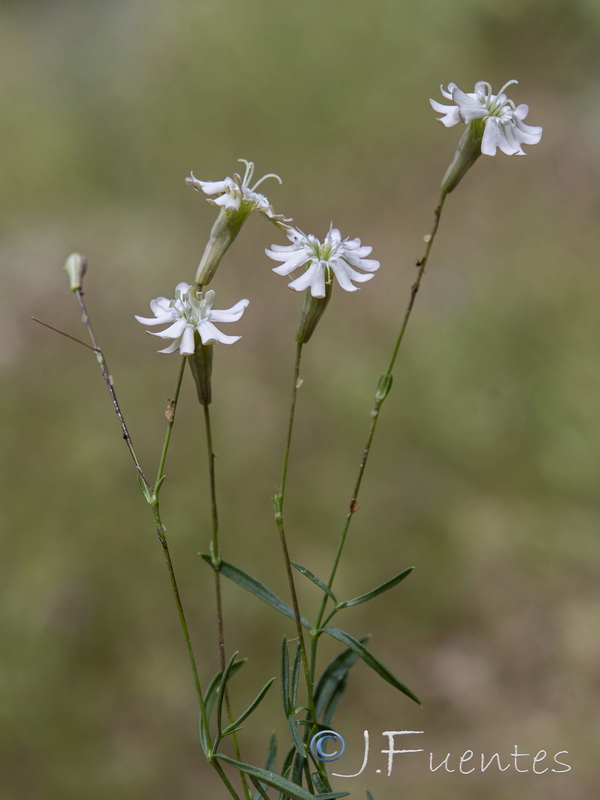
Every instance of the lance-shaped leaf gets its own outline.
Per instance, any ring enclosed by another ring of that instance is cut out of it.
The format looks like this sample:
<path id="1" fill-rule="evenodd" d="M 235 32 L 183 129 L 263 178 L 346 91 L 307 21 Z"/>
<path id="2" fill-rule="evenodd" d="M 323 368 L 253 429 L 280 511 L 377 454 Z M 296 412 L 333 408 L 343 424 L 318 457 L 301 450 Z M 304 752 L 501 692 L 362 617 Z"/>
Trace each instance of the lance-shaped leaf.
<path id="1" fill-rule="evenodd" d="M 296 650 L 292 671 L 290 693 L 290 699 L 291 711 L 293 714 L 296 710 L 297 697 L 300 673 L 301 655 L 301 649 L 298 643 Z"/>
<path id="2" fill-rule="evenodd" d="M 292 779 L 295 784 L 302 786 L 304 765 L 306 760 L 305 756 L 298 753 L 296 753 L 293 764 L 292 773 Z"/>
<path id="3" fill-rule="evenodd" d="M 358 654 L 353 650 L 349 648 L 340 653 L 327 664 L 318 682 L 314 695 L 317 718 L 325 727 L 331 726 L 335 711 L 347 684 L 350 669 L 358 658 Z M 363 645 L 369 640 L 367 636 L 358 641 Z"/>
<path id="4" fill-rule="evenodd" d="M 225 695 L 227 682 L 238 652 L 235 652 L 228 661 L 226 665 L 220 682 L 218 687 L 216 701 L 217 708 L 216 712 L 217 734 L 216 742 L 218 743 L 223 734 L 221 730 L 222 708 Z"/>
<path id="5" fill-rule="evenodd" d="M 205 707 L 207 716 L 209 719 L 217 696 L 217 691 L 221 681 L 222 673 L 220 670 L 211 680 L 205 694 Z M 228 673 L 228 680 L 230 680 L 233 676 L 247 661 L 247 659 L 239 659 L 233 663 L 231 668 Z"/>
<path id="6" fill-rule="evenodd" d="M 200 715 L 199 720 L 199 733 L 201 745 L 204 753 L 208 760 L 212 757 L 213 751 L 212 745 L 207 738 L 206 731 L 203 722 L 202 715 Z"/>
<path id="7" fill-rule="evenodd" d="M 287 777 L 291 769 L 294 757 L 297 751 L 295 747 L 292 747 L 288 752 L 284 761 L 281 773 L 283 777 Z"/>
<path id="8" fill-rule="evenodd" d="M 240 771 L 250 776 L 255 778 L 262 783 L 277 789 L 284 794 L 296 800 L 316 800 L 335 800 L 338 798 L 348 796 L 349 792 L 341 792 L 325 794 L 320 794 L 316 796 L 311 794 L 302 787 L 288 780 L 273 772 L 251 765 L 237 761 L 224 754 L 217 753 L 216 758 L 229 764 Z"/>
<path id="9" fill-rule="evenodd" d="M 277 752 L 277 737 L 275 732 L 273 732 L 270 737 L 265 768 L 267 772 L 271 772 L 275 769 Z M 253 796 L 252 800 L 260 800 L 261 797 L 270 800 L 266 794 L 263 785 L 253 777 L 250 778 L 257 791 Z"/>
<path id="10" fill-rule="evenodd" d="M 307 568 L 300 564 L 292 561 L 292 566 L 305 576 L 318 587 L 336 603 L 338 602 L 334 594 L 326 584 Z"/>
<path id="11" fill-rule="evenodd" d="M 288 717 L 288 724 L 293 744 L 298 754 L 301 758 L 305 758 L 306 754 L 306 750 L 298 729 L 298 724 L 294 716 L 291 713 Z"/>
<path id="12" fill-rule="evenodd" d="M 392 578 L 376 587 L 370 591 L 349 601 L 343 601 L 338 604 L 338 609 L 354 606 L 366 602 L 379 595 L 393 588 L 402 581 L 413 571 L 414 567 L 409 567 Z"/>
<path id="13" fill-rule="evenodd" d="M 265 767 L 267 771 L 272 771 L 274 768 L 276 763 L 277 749 L 277 737 L 275 732 L 273 732 L 270 737 L 267 757 Z"/>
<path id="14" fill-rule="evenodd" d="M 238 729 L 245 720 L 255 709 L 260 703 L 270 688 L 275 679 L 276 678 L 271 678 L 262 688 L 250 704 L 240 716 L 223 730 L 222 735 L 225 736 Z"/>
<path id="15" fill-rule="evenodd" d="M 346 632 L 338 628 L 332 627 L 326 627 L 322 630 L 344 644 L 355 652 L 364 662 L 387 682 L 421 706 L 420 701 L 414 693 L 404 684 L 399 680 L 380 662 L 356 639 Z"/>
<path id="16" fill-rule="evenodd" d="M 284 615 L 295 620 L 294 611 L 291 606 L 284 601 L 255 578 L 237 567 L 227 562 L 222 561 L 219 570 L 221 574 L 233 581 L 246 590 Z M 301 624 L 310 631 L 312 628 L 310 622 L 301 615 Z M 212 566 L 210 555 L 202 554 L 202 559 Z"/>
<path id="17" fill-rule="evenodd" d="M 257 790 L 257 791 L 253 796 L 253 800 L 260 800 L 261 797 L 264 800 L 270 800 L 269 796 L 266 793 L 260 782 L 253 776 L 249 776 L 252 783 Z"/>

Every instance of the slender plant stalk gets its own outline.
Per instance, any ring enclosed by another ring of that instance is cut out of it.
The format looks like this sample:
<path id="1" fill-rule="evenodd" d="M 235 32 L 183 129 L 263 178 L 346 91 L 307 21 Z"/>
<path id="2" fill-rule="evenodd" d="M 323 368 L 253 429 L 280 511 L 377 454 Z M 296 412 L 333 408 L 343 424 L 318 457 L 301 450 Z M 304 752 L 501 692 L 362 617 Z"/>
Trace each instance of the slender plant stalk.
<path id="1" fill-rule="evenodd" d="M 135 451 L 132 440 L 119 405 L 113 383 L 113 379 L 102 351 L 97 342 L 84 299 L 84 295 L 82 289 L 78 287 L 75 292 L 82 314 L 82 322 L 86 327 L 95 352 L 97 360 L 99 364 L 117 416 L 120 423 L 124 438 L 140 478 L 149 490 L 151 488 L 145 476 Z"/>
<path id="2" fill-rule="evenodd" d="M 423 255 L 416 263 L 418 270 L 416 279 L 412 286 L 409 301 L 403 316 L 399 332 L 397 336 L 387 370 L 378 383 L 374 406 L 371 412 L 371 420 L 366 443 L 363 449 L 358 471 L 349 505 L 349 507 L 327 585 L 331 589 L 335 578 L 352 519 L 359 507 L 358 502 L 358 496 L 378 421 L 381 407 L 391 387 L 393 369 L 408 325 L 438 228 L 447 192 L 442 191 L 437 205 L 434 212 L 434 217 L 431 231 L 425 238 L 426 245 Z M 314 680 L 317 644 L 328 599 L 328 595 L 324 595 L 316 624 L 316 635 L 312 638 L 311 657 L 311 674 Z"/>
<path id="3" fill-rule="evenodd" d="M 304 639 L 300 612 L 286 537 L 283 512 L 289 460 L 297 397 L 302 349 L 302 344 L 298 342 L 296 350 L 289 417 L 280 488 L 275 498 L 276 511 L 275 516 L 284 558 L 293 607 L 296 626 L 307 688 L 308 704 L 313 723 L 316 724 L 316 715 L 312 685 L 308 660 Z"/>
<path id="4" fill-rule="evenodd" d="M 224 674 L 226 663 L 225 637 L 224 630 L 224 619 L 222 605 L 221 572 L 220 571 L 221 561 L 219 539 L 219 524 L 216 487 L 215 459 L 209 403 L 203 403 L 205 425 L 209 475 L 211 504 L 212 534 L 210 553 L 214 573 L 219 659 L 221 673 Z M 234 720 L 228 687 L 226 685 L 224 695 L 228 720 L 230 725 Z M 245 773 L 239 772 L 246 800 L 251 800 L 251 793 Z M 235 731 L 232 735 L 234 750 L 238 761 L 242 760 L 237 734 Z"/>
<path id="5" fill-rule="evenodd" d="M 123 436 L 133 460 L 145 498 L 152 508 L 156 526 L 156 531 L 162 549 L 181 628 L 185 643 L 198 701 L 201 721 L 206 741 L 210 741 L 210 728 L 193 648 L 166 536 L 166 529 L 162 521 L 159 502 L 159 493 L 165 476 L 164 471 L 185 365 L 185 356 L 181 362 L 173 397 L 169 402 L 167 410 L 167 427 L 154 487 L 148 482 L 138 458 L 114 389 L 113 380 L 103 353 L 97 342 L 81 289 L 75 291 L 82 313 L 82 321 L 87 329 L 104 379 L 123 432 Z M 213 756 L 208 759 L 234 800 L 241 800 L 217 759 Z M 244 775 L 242 776 L 247 797 L 248 793 Z"/>
<path id="6" fill-rule="evenodd" d="M 307 729 L 305 739 L 312 733 L 317 724 L 316 708 L 314 699 L 313 680 L 304 638 L 298 600 L 290 557 L 286 538 L 283 512 L 289 460 L 294 422 L 298 388 L 300 384 L 300 368 L 303 343 L 297 343 L 293 375 L 291 398 L 280 488 L 274 499 L 275 513 L 275 518 L 279 534 L 286 570 L 291 597 L 307 692 L 307 702 L 311 725 Z M 315 765 L 326 787 L 330 788 L 325 765 L 322 761 L 314 761 Z"/>

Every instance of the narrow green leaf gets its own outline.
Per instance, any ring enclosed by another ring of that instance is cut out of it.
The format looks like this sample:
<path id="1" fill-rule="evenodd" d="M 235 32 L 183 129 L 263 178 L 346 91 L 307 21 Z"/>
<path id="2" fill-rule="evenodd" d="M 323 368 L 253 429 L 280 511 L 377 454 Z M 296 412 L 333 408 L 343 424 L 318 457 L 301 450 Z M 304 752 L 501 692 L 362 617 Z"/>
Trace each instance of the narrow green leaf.
<path id="1" fill-rule="evenodd" d="M 302 756 L 298 753 L 296 753 L 293 764 L 292 773 L 292 779 L 295 784 L 302 786 L 303 780 L 303 772 L 305 760 L 305 756 Z"/>
<path id="2" fill-rule="evenodd" d="M 249 776 L 252 783 L 257 790 L 257 793 L 253 796 L 253 800 L 260 800 L 261 797 L 264 800 L 270 800 L 269 796 L 267 795 L 259 781 L 253 776 Z"/>
<path id="3" fill-rule="evenodd" d="M 292 561 L 292 565 L 302 574 L 304 575 L 318 587 L 337 604 L 337 599 L 333 593 L 326 584 L 307 568 L 300 564 Z"/>
<path id="4" fill-rule="evenodd" d="M 312 772 L 312 779 L 316 790 L 322 793 L 326 793 L 328 791 L 328 787 L 325 784 L 321 776 L 318 772 Z"/>
<path id="5" fill-rule="evenodd" d="M 290 701 L 289 680 L 289 655 L 287 642 L 287 638 L 284 636 L 282 641 L 281 662 L 281 689 L 283 705 L 285 714 L 288 715 L 292 712 L 293 708 Z"/>
<path id="6" fill-rule="evenodd" d="M 370 791 L 367 790 L 366 793 L 367 800 L 374 800 L 373 796 Z"/>
<path id="7" fill-rule="evenodd" d="M 284 761 L 281 775 L 282 774 L 285 778 L 287 776 L 290 770 L 292 765 L 293 759 L 297 751 L 295 747 L 292 747 L 288 752 Z"/>
<path id="8" fill-rule="evenodd" d="M 210 717 L 215 700 L 216 700 L 217 692 L 221 680 L 222 672 L 218 671 L 211 680 L 205 694 L 205 705 L 207 717 Z M 228 679 L 229 681 L 233 676 L 247 661 L 247 659 L 240 659 L 234 662 L 229 672 Z"/>
<path id="9" fill-rule="evenodd" d="M 228 681 L 233 664 L 237 655 L 237 651 L 232 654 L 226 665 L 218 688 L 216 701 L 217 709 L 216 713 L 217 735 L 217 743 L 222 735 L 221 727 L 222 713 L 222 709 L 226 686 Z"/>
<path id="10" fill-rule="evenodd" d="M 348 674 L 342 683 L 339 684 L 331 698 L 330 702 L 325 713 L 322 718 L 322 724 L 328 728 L 333 727 L 333 722 L 337 708 L 345 691 L 348 681 Z"/>
<path id="11" fill-rule="evenodd" d="M 301 657 L 301 649 L 298 643 L 292 669 L 292 673 L 290 695 L 290 709 L 288 713 L 293 713 L 296 708 L 300 671 Z"/>
<path id="12" fill-rule="evenodd" d="M 266 771 L 271 771 L 275 768 L 277 752 L 277 737 L 275 732 L 273 732 L 270 737 L 267 757 L 265 767 Z"/>
<path id="13" fill-rule="evenodd" d="M 314 800 L 314 796 L 303 788 L 271 771 L 268 771 L 258 767 L 237 761 L 224 754 L 218 753 L 216 757 L 228 764 L 267 785 L 277 789 L 285 795 L 287 795 L 295 800 Z M 339 797 L 343 795 L 336 794 L 335 797 Z"/>
<path id="14" fill-rule="evenodd" d="M 199 732 L 200 740 L 203 751 L 205 755 L 208 759 L 212 756 L 212 748 L 211 744 L 207 739 L 202 719 L 202 716 L 200 716 L 199 721 Z"/>
<path id="15" fill-rule="evenodd" d="M 221 574 L 230 579 L 255 596 L 272 607 L 280 613 L 291 619 L 295 620 L 293 608 L 255 578 L 237 567 L 222 560 L 220 568 Z M 312 628 L 310 622 L 301 615 L 301 624 L 310 631 Z M 202 554 L 202 559 L 211 565 L 211 560 L 210 556 L 206 554 Z"/>
<path id="16" fill-rule="evenodd" d="M 328 663 L 319 680 L 314 694 L 317 718 L 324 726 L 329 727 L 333 719 L 334 712 L 346 686 L 350 669 L 358 658 L 358 654 L 349 648 L 340 653 Z M 368 640 L 368 636 L 358 640 L 364 645 Z"/>
<path id="17" fill-rule="evenodd" d="M 368 592 L 351 600 L 342 602 L 338 604 L 338 608 L 345 608 L 357 605 L 366 602 L 379 595 L 389 590 L 394 587 L 402 581 L 413 571 L 414 567 L 410 567 Z"/>
<path id="18" fill-rule="evenodd" d="M 288 723 L 292 740 L 296 750 L 299 755 L 304 758 L 306 754 L 306 750 L 298 729 L 298 725 L 294 716 L 289 714 L 288 719 Z"/>
<path id="19" fill-rule="evenodd" d="M 275 679 L 276 678 L 271 678 L 262 688 L 254 699 L 241 715 L 233 722 L 231 723 L 223 730 L 222 735 L 224 736 L 228 735 L 239 728 L 245 720 L 255 709 L 260 703 L 270 688 Z"/>
<path id="20" fill-rule="evenodd" d="M 322 630 L 344 644 L 351 649 L 372 669 L 391 685 L 400 691 L 419 705 L 422 705 L 420 701 L 414 693 L 400 681 L 380 662 L 357 640 L 349 634 L 339 628 L 331 627 L 327 627 Z"/>

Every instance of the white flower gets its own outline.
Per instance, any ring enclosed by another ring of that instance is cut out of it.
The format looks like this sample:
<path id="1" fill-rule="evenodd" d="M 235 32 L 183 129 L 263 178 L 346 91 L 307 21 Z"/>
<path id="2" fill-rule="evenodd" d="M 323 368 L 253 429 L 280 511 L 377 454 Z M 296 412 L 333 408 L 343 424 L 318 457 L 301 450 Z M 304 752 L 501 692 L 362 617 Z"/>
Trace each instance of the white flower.
<path id="1" fill-rule="evenodd" d="M 292 244 L 287 246 L 274 245 L 265 251 L 269 258 L 283 263 L 272 270 L 280 275 L 288 275 L 303 266 L 308 267 L 304 273 L 290 283 L 289 287 L 297 291 L 303 291 L 309 288 L 313 297 L 322 298 L 326 296 L 326 284 L 331 283 L 334 274 L 343 290 L 352 292 L 358 289 L 352 282 L 361 283 L 370 280 L 380 265 L 378 261 L 366 258 L 372 251 L 371 247 L 361 245 L 360 239 L 342 239 L 338 229 L 330 228 L 322 244 L 314 235 L 307 235 L 296 229 L 290 227 L 286 233 Z"/>
<path id="2" fill-rule="evenodd" d="M 202 181 L 196 178 L 192 172 L 185 182 L 190 184 L 198 191 L 202 191 L 207 195 L 216 197 L 208 197 L 206 201 L 230 211 L 237 212 L 241 210 L 248 212 L 257 210 L 274 220 L 282 219 L 281 215 L 276 215 L 266 196 L 255 191 L 266 178 L 273 177 L 281 183 L 281 178 L 273 173 L 266 174 L 252 186 L 249 185 L 254 173 L 254 163 L 243 159 L 237 159 L 246 165 L 243 179 L 236 173 L 231 177 L 227 177 L 219 181 Z"/>
<path id="3" fill-rule="evenodd" d="M 506 88 L 517 80 L 510 80 L 502 88 L 497 95 L 493 95 L 491 85 L 485 81 L 476 82 L 473 93 L 466 93 L 459 89 L 454 83 L 450 83 L 447 90 L 440 86 L 441 93 L 447 99 L 453 101 L 454 105 L 449 106 L 430 99 L 432 109 L 444 115 L 438 119 L 444 126 L 449 127 L 461 122 L 468 124 L 480 119 L 482 127 L 481 150 L 483 154 L 493 156 L 498 149 L 509 155 L 525 155 L 522 144 L 538 144 L 542 137 L 542 127 L 523 124 L 530 108 L 524 104 L 517 106 L 503 93 Z"/>
<path id="4" fill-rule="evenodd" d="M 203 294 L 187 283 L 183 282 L 177 285 L 174 299 L 170 300 L 164 297 L 159 297 L 151 301 L 150 306 L 155 318 L 144 318 L 136 315 L 135 319 L 142 324 L 151 326 L 170 323 L 169 327 L 160 332 L 148 332 L 162 338 L 171 338 L 175 340 L 166 348 L 158 352 L 171 353 L 179 350 L 182 355 L 192 355 L 195 350 L 195 331 L 199 334 L 202 344 L 207 345 L 217 342 L 225 344 L 233 344 L 242 337 L 223 334 L 215 327 L 214 322 L 234 322 L 240 319 L 249 303 L 248 299 L 243 299 L 227 310 L 212 310 L 215 294 L 214 290 L 208 290 Z"/>

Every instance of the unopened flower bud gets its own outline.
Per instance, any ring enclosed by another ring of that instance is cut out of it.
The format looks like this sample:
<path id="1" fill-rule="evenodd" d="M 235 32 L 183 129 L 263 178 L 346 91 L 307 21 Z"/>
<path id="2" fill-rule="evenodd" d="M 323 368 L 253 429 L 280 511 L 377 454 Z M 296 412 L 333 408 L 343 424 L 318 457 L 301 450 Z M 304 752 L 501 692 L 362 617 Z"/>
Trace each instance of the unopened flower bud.
<path id="1" fill-rule="evenodd" d="M 325 297 L 313 297 L 309 288 L 306 292 L 296 335 L 296 341 L 300 344 L 304 344 L 308 342 L 324 312 L 331 298 L 333 282 L 325 284 Z"/>
<path id="2" fill-rule="evenodd" d="M 70 287 L 73 292 L 80 290 L 82 287 L 82 283 L 87 267 L 87 260 L 85 256 L 77 253 L 73 253 L 68 258 L 63 269 L 67 272 L 69 279 Z"/>
<path id="3" fill-rule="evenodd" d="M 211 380 L 213 357 L 213 345 L 203 345 L 198 334 L 196 332 L 196 347 L 194 353 L 187 357 L 196 386 L 199 401 L 202 405 L 206 406 L 210 404 L 212 399 L 211 386 Z"/>

